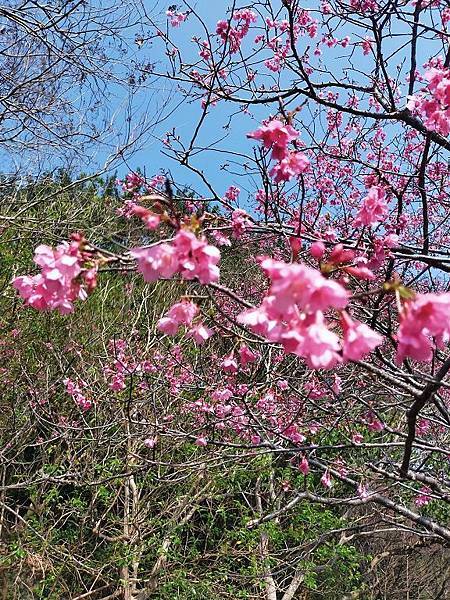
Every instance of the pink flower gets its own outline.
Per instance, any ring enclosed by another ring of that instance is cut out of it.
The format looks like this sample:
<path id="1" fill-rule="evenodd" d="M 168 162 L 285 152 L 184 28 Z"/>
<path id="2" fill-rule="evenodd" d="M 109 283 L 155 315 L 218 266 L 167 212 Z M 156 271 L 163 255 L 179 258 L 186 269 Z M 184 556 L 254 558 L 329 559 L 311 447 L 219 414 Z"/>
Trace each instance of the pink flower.
<path id="1" fill-rule="evenodd" d="M 385 189 L 379 186 L 374 186 L 369 189 L 368 195 L 364 198 L 363 204 L 355 220 L 355 225 L 359 226 L 363 225 L 365 226 L 374 225 L 382 221 L 388 213 L 388 208 L 385 196 Z"/>
<path id="2" fill-rule="evenodd" d="M 165 243 L 147 248 L 136 248 L 130 251 L 131 256 L 137 259 L 138 265 L 138 270 L 143 276 L 145 281 L 152 282 L 162 278 L 170 278 L 178 271 L 179 265 L 176 249 L 171 245 Z"/>
<path id="3" fill-rule="evenodd" d="M 266 125 L 262 125 L 256 130 L 247 134 L 247 137 L 262 141 L 265 148 L 272 148 L 272 159 L 277 160 L 282 160 L 287 156 L 288 152 L 287 147 L 289 143 L 297 138 L 299 134 L 291 125 L 285 125 L 279 120 L 273 119 Z"/>
<path id="4" fill-rule="evenodd" d="M 79 407 L 84 411 L 89 410 L 93 405 L 92 401 L 85 396 L 82 392 L 82 388 L 86 386 L 85 382 L 81 381 L 76 383 L 69 379 L 65 379 L 63 382 L 65 384 L 67 393 L 71 396 Z"/>
<path id="5" fill-rule="evenodd" d="M 124 375 L 121 373 L 115 373 L 111 382 L 109 385 L 109 388 L 114 391 L 120 391 L 124 389 L 126 387 Z"/>
<path id="6" fill-rule="evenodd" d="M 356 361 L 360 360 L 383 342 L 383 338 L 366 325 L 357 321 L 352 320 L 347 313 L 343 310 L 341 320 L 344 333 L 343 346 L 343 358 L 346 360 L 352 360 Z"/>
<path id="7" fill-rule="evenodd" d="M 201 283 L 205 284 L 219 281 L 219 268 L 217 267 L 220 257 L 220 251 L 214 246 L 208 245 L 204 238 L 200 239 L 195 236 L 192 232 L 182 229 L 177 234 L 174 241 L 174 245 L 180 266 L 181 276 L 185 279 L 191 279 L 198 278 Z"/>
<path id="8" fill-rule="evenodd" d="M 166 13 L 172 27 L 179 27 L 181 23 L 182 23 L 187 19 L 188 15 L 188 13 L 184 13 L 178 12 L 175 10 L 167 10 Z"/>
<path id="9" fill-rule="evenodd" d="M 217 21 L 216 32 L 224 42 L 228 42 L 230 47 L 230 52 L 235 53 L 239 50 L 242 40 L 247 34 L 250 28 L 250 24 L 256 22 L 257 18 L 256 14 L 249 9 L 241 9 L 233 13 L 232 17 L 234 21 L 238 21 L 238 27 L 232 27 L 231 24 L 224 20 Z"/>
<path id="10" fill-rule="evenodd" d="M 329 258 L 329 262 L 337 265 L 352 261 L 355 257 L 355 253 L 353 250 L 344 248 L 343 244 L 340 243 L 335 246 L 330 254 Z"/>
<path id="11" fill-rule="evenodd" d="M 144 445 L 149 448 L 151 448 L 151 449 L 155 447 L 157 443 L 157 437 L 151 437 L 153 438 L 148 438 L 144 440 Z"/>
<path id="12" fill-rule="evenodd" d="M 294 261 L 297 258 L 302 247 L 302 241 L 301 237 L 297 236 L 290 236 L 289 239 L 289 244 L 291 248 Z"/>
<path id="13" fill-rule="evenodd" d="M 310 253 L 312 257 L 318 260 L 322 259 L 325 253 L 325 246 L 322 241 L 319 241 L 312 243 L 310 249 Z"/>
<path id="14" fill-rule="evenodd" d="M 157 321 L 157 329 L 162 332 L 168 335 L 172 336 L 177 334 L 179 328 L 179 324 L 174 320 L 168 317 L 163 317 Z"/>
<path id="15" fill-rule="evenodd" d="M 427 94 L 422 93 L 411 97 L 407 106 L 415 113 L 420 115 L 424 122 L 425 126 L 446 136 L 450 134 L 450 69 L 432 68 L 425 72 L 425 77 L 428 82 L 428 87 L 423 91 Z"/>
<path id="16" fill-rule="evenodd" d="M 431 500 L 431 489 L 427 486 L 422 486 L 422 487 L 419 492 L 420 492 L 417 496 L 414 502 L 416 506 L 420 508 L 429 504 Z"/>
<path id="17" fill-rule="evenodd" d="M 180 272 L 182 277 L 189 280 L 196 278 L 203 284 L 219 281 L 219 269 L 217 265 L 220 258 L 220 251 L 214 246 L 208 245 L 204 238 L 199 239 L 192 232 L 182 229 L 176 235 L 173 244 L 165 243 L 147 248 L 136 248 L 129 253 L 138 261 L 138 271 L 143 274 L 145 281 L 151 282 L 163 278 L 171 278 L 175 273 Z"/>
<path id="18" fill-rule="evenodd" d="M 207 340 L 214 334 L 213 330 L 206 327 L 201 323 L 199 323 L 193 327 L 188 331 L 186 335 L 194 340 L 196 344 L 201 345 Z"/>
<path id="19" fill-rule="evenodd" d="M 169 318 L 180 324 L 190 325 L 195 316 L 198 314 L 199 310 L 198 306 L 194 302 L 190 301 L 181 301 L 181 302 L 174 304 L 170 309 L 167 314 Z"/>
<path id="20" fill-rule="evenodd" d="M 405 305 L 397 335 L 398 344 L 396 361 L 399 365 L 406 356 L 423 362 L 431 360 L 433 349 L 431 338 L 435 338 L 438 347 L 450 339 L 450 293 L 436 294 L 417 294 L 414 300 L 410 301 Z"/>
<path id="21" fill-rule="evenodd" d="M 339 283 L 325 278 L 319 271 L 301 264 L 289 264 L 268 258 L 261 260 L 261 267 L 271 279 L 272 283 L 269 293 L 275 297 L 275 306 L 280 315 L 284 313 L 295 304 L 307 312 L 311 312 L 319 310 L 325 310 L 332 307 L 339 309 L 345 308 L 348 301 L 348 293 Z"/>
<path id="22" fill-rule="evenodd" d="M 239 209 L 235 209 L 232 214 L 232 223 L 233 235 L 236 239 L 240 239 L 245 232 L 250 223 L 249 217 L 245 210 Z"/>
<path id="23" fill-rule="evenodd" d="M 320 481 L 323 486 L 328 489 L 332 487 L 332 482 L 330 474 L 328 470 L 322 475 L 322 476 Z"/>
<path id="24" fill-rule="evenodd" d="M 152 230 L 156 229 L 159 225 L 161 219 L 159 215 L 140 205 L 136 204 L 132 204 L 129 209 L 130 214 L 137 216 L 142 220 L 148 229 Z"/>
<path id="25" fill-rule="evenodd" d="M 277 333 L 279 333 L 280 329 L 277 325 L 277 317 L 271 319 L 268 313 L 268 309 L 273 302 L 273 296 L 271 297 L 266 297 L 262 302 L 261 306 L 243 311 L 237 317 L 238 323 L 249 326 L 257 335 L 269 336 L 269 333 L 276 329 Z"/>
<path id="26" fill-rule="evenodd" d="M 371 281 L 376 278 L 375 274 L 366 266 L 347 266 L 343 268 L 343 271 L 350 275 L 362 280 L 366 280 Z"/>
<path id="27" fill-rule="evenodd" d="M 82 239 L 74 239 L 71 244 L 61 244 L 55 249 L 45 245 L 38 246 L 35 251 L 34 262 L 41 267 L 41 272 L 34 276 L 18 276 L 13 281 L 13 286 L 28 305 L 38 310 L 57 310 L 62 314 L 73 312 L 73 302 L 78 298 L 84 300 L 87 296 L 86 290 L 81 287 L 82 265 L 84 260 L 79 248 Z"/>
<path id="28" fill-rule="evenodd" d="M 220 388 L 214 390 L 211 395 L 212 399 L 219 402 L 225 402 L 231 398 L 233 396 L 233 392 L 228 388 Z"/>
<path id="29" fill-rule="evenodd" d="M 221 232 L 217 230 L 212 230 L 211 234 L 215 241 L 218 246 L 231 246 L 231 240 Z"/>
<path id="30" fill-rule="evenodd" d="M 370 431 L 377 432 L 383 431 L 385 427 L 384 423 L 383 423 L 370 411 L 364 418 L 364 419 L 366 423 L 367 427 Z"/>
<path id="31" fill-rule="evenodd" d="M 416 428 L 416 434 L 419 436 L 423 436 L 427 434 L 430 428 L 430 422 L 428 419 L 422 418 L 417 421 Z"/>
<path id="32" fill-rule="evenodd" d="M 369 497 L 369 493 L 368 488 L 367 486 L 361 483 L 360 483 L 357 488 L 357 493 L 360 498 L 365 499 Z"/>
<path id="33" fill-rule="evenodd" d="M 367 422 L 367 426 L 370 431 L 379 432 L 384 430 L 385 426 L 379 419 L 373 418 L 372 419 L 368 424 Z"/>
<path id="34" fill-rule="evenodd" d="M 337 395 L 339 395 L 341 393 L 342 389 L 342 379 L 336 374 L 334 374 L 334 381 L 331 387 L 333 392 Z"/>
<path id="35" fill-rule="evenodd" d="M 313 369 L 330 368 L 341 362 L 341 358 L 337 353 L 339 349 L 339 340 L 338 336 L 329 330 L 325 324 L 321 313 L 317 313 L 316 321 L 311 325 L 307 327 L 304 333 L 304 339 L 295 352 L 304 358 L 308 366 Z"/>
<path id="36" fill-rule="evenodd" d="M 367 56 L 366 55 L 370 54 L 372 46 L 372 45 L 374 42 L 375 41 L 371 39 L 366 37 L 362 43 L 363 53 L 363 55 Z"/>
<path id="37" fill-rule="evenodd" d="M 81 394 L 78 395 L 74 397 L 74 398 L 79 407 L 84 411 L 86 411 L 92 408 L 92 401 Z"/>
<path id="38" fill-rule="evenodd" d="M 309 472 L 309 465 L 308 461 L 305 456 L 303 456 L 301 462 L 299 463 L 299 467 L 298 467 L 302 474 L 306 476 Z"/>
<path id="39" fill-rule="evenodd" d="M 287 390 L 289 386 L 288 381 L 284 379 L 280 380 L 278 380 L 276 384 L 279 389 L 283 391 Z"/>
<path id="40" fill-rule="evenodd" d="M 223 359 L 222 364 L 222 369 L 226 372 L 232 373 L 236 373 L 238 369 L 238 366 L 233 353 L 231 353 Z"/>
<path id="41" fill-rule="evenodd" d="M 239 350 L 239 352 L 240 362 L 243 369 L 247 366 L 247 364 L 255 362 L 259 358 L 259 354 L 258 354 L 254 352 L 245 345 L 242 345 Z"/>
<path id="42" fill-rule="evenodd" d="M 279 183 L 283 181 L 288 181 L 307 170 L 310 164 L 306 155 L 301 152 L 291 152 L 270 170 L 270 176 L 274 178 L 276 183 Z"/>
<path id="43" fill-rule="evenodd" d="M 352 442 L 356 444 L 358 444 L 362 443 L 364 438 L 362 434 L 357 432 L 353 434 L 352 435 Z"/>
<path id="44" fill-rule="evenodd" d="M 206 437 L 202 436 L 200 436 L 195 440 L 194 444 L 200 447 L 204 447 L 206 446 L 208 442 Z"/>
<path id="45" fill-rule="evenodd" d="M 286 352 L 293 353 L 302 357 L 312 369 L 330 368 L 343 361 L 338 353 L 340 349 L 338 336 L 328 328 L 322 311 L 331 308 L 343 309 L 348 301 L 348 292 L 339 284 L 322 276 L 320 272 L 300 264 L 289 264 L 264 257 L 261 261 L 261 266 L 272 281 L 268 294 L 260 306 L 243 312 L 237 318 L 238 322 L 247 325 L 256 333 L 265 337 L 270 341 L 282 343 Z"/>
<path id="46" fill-rule="evenodd" d="M 175 335 L 177 332 L 180 325 L 190 325 L 192 321 L 199 311 L 198 306 L 194 303 L 190 301 L 182 301 L 175 304 L 171 307 L 166 316 L 160 319 L 157 324 L 157 328 L 168 335 Z"/>
<path id="47" fill-rule="evenodd" d="M 241 189 L 235 186 L 229 186 L 226 191 L 224 195 L 225 199 L 230 201 L 232 202 L 236 202 L 240 194 Z"/>

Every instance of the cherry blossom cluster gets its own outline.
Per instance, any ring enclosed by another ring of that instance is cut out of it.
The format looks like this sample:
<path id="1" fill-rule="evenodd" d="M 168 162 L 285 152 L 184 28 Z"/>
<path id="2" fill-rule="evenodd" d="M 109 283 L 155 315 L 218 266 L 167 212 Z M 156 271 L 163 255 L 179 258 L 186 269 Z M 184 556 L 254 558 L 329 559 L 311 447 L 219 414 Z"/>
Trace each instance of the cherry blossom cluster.
<path id="1" fill-rule="evenodd" d="M 419 493 L 416 497 L 414 502 L 416 506 L 420 508 L 429 504 L 432 499 L 431 496 L 431 489 L 427 486 L 422 486 L 419 491 Z"/>
<path id="2" fill-rule="evenodd" d="M 428 294 L 417 294 L 415 298 L 406 302 L 403 310 L 397 335 L 398 346 L 397 353 L 397 362 L 401 363 L 406 356 L 421 361 L 431 361 L 434 347 L 441 348 L 446 346 L 450 339 L 450 293 L 436 294 L 430 293 Z"/>
<path id="3" fill-rule="evenodd" d="M 135 248 L 130 253 L 137 261 L 139 270 L 147 282 L 170 278 L 178 272 L 183 279 L 190 280 L 197 278 L 203 284 L 218 282 L 219 276 L 219 268 L 217 264 L 220 259 L 220 252 L 215 246 L 209 245 L 204 237 L 199 238 L 192 232 L 186 229 L 180 229 L 176 235 L 172 243 L 161 243 L 148 247 Z"/>
<path id="4" fill-rule="evenodd" d="M 97 266 L 91 262 L 91 254 L 85 250 L 85 240 L 81 235 L 74 234 L 70 243 L 63 243 L 54 249 L 46 245 L 40 245 L 35 249 L 34 261 L 41 269 L 40 274 L 34 275 L 19 276 L 13 279 L 13 285 L 27 305 L 39 310 L 56 310 L 62 314 L 71 313 L 74 308 L 73 303 L 76 299 L 85 300 L 88 293 L 96 287 Z"/>
<path id="5" fill-rule="evenodd" d="M 328 254 L 324 243 L 320 241 L 312 243 L 309 250 L 311 256 L 320 261 L 321 270 L 325 272 L 341 271 L 341 272 L 363 280 L 374 280 L 376 275 L 367 267 L 367 259 L 363 256 L 357 256 L 355 250 L 344 248 L 343 244 L 336 244 Z"/>
<path id="6" fill-rule="evenodd" d="M 388 215 L 388 207 L 386 199 L 385 189 L 380 186 L 372 186 L 366 196 L 355 220 L 355 225 L 359 226 L 363 225 L 364 226 L 376 225 L 382 221 Z"/>
<path id="7" fill-rule="evenodd" d="M 145 182 L 143 176 L 138 173 L 131 172 L 126 175 L 124 180 L 117 180 L 117 184 L 122 186 L 122 189 L 125 193 L 132 194 L 136 192 L 141 189 Z"/>
<path id="8" fill-rule="evenodd" d="M 141 219 L 144 224 L 149 230 L 153 230 L 157 229 L 161 222 L 161 216 L 153 211 L 131 200 L 127 200 L 124 205 L 119 214 L 128 218 L 135 216 Z"/>
<path id="9" fill-rule="evenodd" d="M 286 125 L 277 119 L 273 119 L 261 126 L 256 130 L 247 134 L 247 137 L 262 141 L 264 148 L 272 148 L 271 159 L 278 161 L 276 165 L 271 169 L 270 174 L 274 178 L 276 183 L 288 181 L 307 170 L 309 166 L 309 161 L 304 153 L 297 151 L 289 151 L 288 144 L 298 138 L 299 134 L 290 124 Z"/>
<path id="10" fill-rule="evenodd" d="M 83 388 L 86 387 L 86 383 L 81 381 L 75 382 L 68 378 L 63 381 L 66 388 L 66 392 L 70 395 L 79 407 L 84 411 L 86 411 L 93 407 L 92 401 L 83 393 Z"/>
<path id="11" fill-rule="evenodd" d="M 425 77 L 428 82 L 426 91 L 411 97 L 407 106 L 415 113 L 421 116 L 426 127 L 443 135 L 448 136 L 450 132 L 450 69 L 433 67 L 425 72 Z"/>
<path id="12" fill-rule="evenodd" d="M 232 212 L 231 219 L 232 229 L 234 238 L 238 239 L 242 238 L 243 235 L 251 223 L 249 216 L 243 209 L 237 209 Z"/>
<path id="13" fill-rule="evenodd" d="M 257 22 L 257 16 L 251 9 L 243 9 L 234 12 L 232 16 L 233 21 L 237 22 L 236 27 L 233 27 L 230 22 L 223 20 L 218 21 L 216 28 L 216 32 L 224 43 L 229 43 L 230 53 L 238 53 L 242 40 L 248 33 L 251 24 Z"/>
<path id="14" fill-rule="evenodd" d="M 170 9 L 166 11 L 166 16 L 167 16 L 172 27 L 178 27 L 187 19 L 188 15 L 187 11 L 185 13 Z"/>
<path id="15" fill-rule="evenodd" d="M 326 278 L 318 271 L 302 264 L 290 264 L 268 258 L 261 258 L 261 267 L 271 281 L 270 289 L 259 307 L 242 312 L 238 318 L 239 322 L 248 326 L 256 333 L 273 342 L 280 342 L 286 351 L 304 358 L 308 366 L 315 369 L 330 369 L 343 361 L 358 360 L 382 343 L 381 336 L 362 323 L 354 320 L 343 311 L 341 321 L 344 336 L 341 348 L 339 336 L 330 327 L 323 312 L 331 309 L 342 310 L 348 305 L 349 293 L 340 283 Z"/>
<path id="16" fill-rule="evenodd" d="M 182 325 L 189 327 L 186 335 L 194 340 L 198 345 L 202 344 L 214 334 L 213 330 L 209 329 L 200 321 L 193 325 L 193 321 L 199 312 L 199 308 L 194 302 L 190 301 L 182 300 L 171 307 L 167 314 L 158 321 L 157 326 L 160 331 L 169 335 L 176 335 Z"/>

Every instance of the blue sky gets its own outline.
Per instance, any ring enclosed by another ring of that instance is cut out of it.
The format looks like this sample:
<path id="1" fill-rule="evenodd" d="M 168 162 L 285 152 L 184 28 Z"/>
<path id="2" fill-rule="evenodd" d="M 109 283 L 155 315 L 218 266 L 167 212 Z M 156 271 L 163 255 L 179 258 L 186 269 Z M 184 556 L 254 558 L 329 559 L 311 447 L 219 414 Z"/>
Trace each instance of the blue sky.
<path id="1" fill-rule="evenodd" d="M 152 106 L 146 106 L 145 100 L 141 101 L 136 113 L 136 122 L 146 114 L 152 116 L 159 108 L 164 107 L 164 113 L 171 115 L 161 123 L 153 126 L 152 135 L 140 150 L 133 154 L 128 164 L 132 169 L 138 168 L 145 169 L 147 175 L 169 170 L 180 183 L 191 184 L 202 193 L 207 191 L 201 183 L 198 177 L 165 156 L 160 151 L 165 149 L 160 140 L 173 126 L 184 141 L 189 139 L 202 112 L 198 101 L 191 102 L 185 101 L 177 108 L 181 98 L 173 83 L 159 78 L 152 87 L 154 93 Z M 230 129 L 226 132 L 222 127 L 225 121 L 223 104 L 216 108 L 211 108 L 197 142 L 206 146 L 226 135 L 226 140 L 222 142 L 221 149 L 227 149 L 251 152 L 252 145 L 243 135 L 247 128 L 254 129 L 258 123 L 251 124 L 249 117 L 235 119 Z M 209 152 L 206 165 L 203 153 L 193 160 L 195 167 L 204 170 L 210 180 L 220 194 L 230 185 L 234 183 L 231 176 L 220 170 L 220 164 L 224 161 L 223 156 Z M 191 58 L 195 57 L 196 47 L 191 40 L 194 35 L 201 35 L 197 20 L 190 18 L 179 29 L 170 28 L 170 34 L 178 46 L 182 54 Z M 210 29 L 214 31 L 216 22 L 221 18 L 226 17 L 229 2 L 222 0 L 207 1 L 199 0 L 195 6 Z M 142 55 L 146 55 L 163 70 L 167 61 L 162 51 L 162 44 L 154 44 L 149 48 L 143 47 L 135 53 L 137 61 Z M 164 12 L 170 4 L 158 3 L 162 14 L 158 21 L 165 22 Z M 128 169 L 124 166 L 119 170 L 124 172 Z M 148 1 L 149 10 L 154 5 Z M 233 106 L 233 112 L 239 107 Z M 220 110 L 220 115 L 215 114 Z"/>

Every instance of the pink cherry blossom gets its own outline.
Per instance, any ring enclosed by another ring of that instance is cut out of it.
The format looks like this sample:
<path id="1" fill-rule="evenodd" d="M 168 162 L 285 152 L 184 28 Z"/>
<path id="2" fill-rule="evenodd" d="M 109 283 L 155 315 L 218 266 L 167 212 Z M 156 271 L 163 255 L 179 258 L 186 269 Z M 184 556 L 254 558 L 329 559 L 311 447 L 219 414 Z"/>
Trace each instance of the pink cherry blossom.
<path id="1" fill-rule="evenodd" d="M 289 239 L 289 244 L 291 248 L 294 261 L 297 258 L 302 247 L 302 241 L 301 237 L 297 236 L 290 236 Z"/>
<path id="2" fill-rule="evenodd" d="M 277 184 L 284 181 L 288 181 L 306 171 L 309 167 L 309 161 L 305 154 L 301 152 L 289 152 L 280 162 L 271 169 L 270 174 L 274 179 Z"/>
<path id="3" fill-rule="evenodd" d="M 55 249 L 45 245 L 38 246 L 35 251 L 34 262 L 41 267 L 41 272 L 37 275 L 16 277 L 13 281 L 13 286 L 28 305 L 38 310 L 58 310 L 62 315 L 73 311 L 73 302 L 77 299 L 85 299 L 87 295 L 86 291 L 82 286 L 82 267 L 84 259 L 80 250 L 81 239 L 76 239 L 70 244 L 61 244 Z M 95 286 L 95 278 L 96 270 L 90 280 L 90 287 Z"/>
<path id="4" fill-rule="evenodd" d="M 192 321 L 199 311 L 198 306 L 194 303 L 190 301 L 182 301 L 173 305 L 165 316 L 158 321 L 157 326 L 159 330 L 169 335 L 175 335 L 181 325 L 191 325 Z"/>
<path id="5" fill-rule="evenodd" d="M 177 234 L 174 241 L 174 246 L 180 267 L 181 276 L 185 279 L 191 279 L 198 278 L 201 283 L 205 284 L 219 281 L 219 269 L 217 265 L 220 258 L 220 251 L 214 246 L 209 245 L 204 238 L 198 238 L 191 232 L 182 228 Z"/>
<path id="6" fill-rule="evenodd" d="M 236 186 L 233 186 L 233 185 L 228 187 L 224 195 L 225 199 L 231 202 L 236 202 L 239 197 L 241 189 Z"/>
<path id="7" fill-rule="evenodd" d="M 420 508 L 429 504 L 432 498 L 431 497 L 431 489 L 427 486 L 422 486 L 419 491 L 419 493 L 416 497 L 414 502 L 416 506 Z"/>
<path id="8" fill-rule="evenodd" d="M 86 386 L 85 382 L 81 381 L 75 382 L 68 378 L 63 381 L 64 385 L 65 383 L 67 393 L 72 397 L 77 405 L 84 411 L 89 410 L 93 405 L 92 401 L 83 394 L 82 389 Z"/>
<path id="9" fill-rule="evenodd" d="M 187 18 L 189 13 L 185 13 L 179 12 L 175 10 L 167 10 L 166 13 L 172 27 L 179 27 L 181 23 L 183 23 Z"/>
<path id="10" fill-rule="evenodd" d="M 341 321 L 344 333 L 343 344 L 343 358 L 346 360 L 352 360 L 356 361 L 360 360 L 383 342 L 383 338 L 366 325 L 360 322 L 352 320 L 347 313 L 343 310 Z"/>
<path id="11" fill-rule="evenodd" d="M 229 248 L 232 244 L 230 239 L 220 231 L 218 230 L 212 230 L 211 235 L 215 241 L 218 246 L 229 246 Z"/>
<path id="12" fill-rule="evenodd" d="M 274 311 L 278 311 L 280 315 L 292 308 L 296 304 L 303 310 L 310 312 L 332 308 L 342 309 L 347 305 L 349 293 L 339 283 L 323 277 L 319 271 L 302 264 L 289 264 L 264 257 L 261 261 L 261 267 L 271 279 L 270 295 L 275 296 Z"/>
<path id="13" fill-rule="evenodd" d="M 322 476 L 320 481 L 323 486 L 328 489 L 332 487 L 332 481 L 331 476 L 328 470 L 324 472 L 324 473 Z"/>
<path id="14" fill-rule="evenodd" d="M 253 351 L 244 344 L 239 349 L 239 355 L 241 367 L 245 369 L 246 365 L 254 362 L 258 360 L 259 356 L 256 352 Z"/>
<path id="15" fill-rule="evenodd" d="M 198 306 L 194 302 L 190 301 L 182 301 L 173 305 L 168 312 L 167 316 L 179 324 L 190 325 L 195 316 L 198 314 L 199 310 Z"/>
<path id="16" fill-rule="evenodd" d="M 245 232 L 247 228 L 251 223 L 248 214 L 243 209 L 237 209 L 232 212 L 232 221 L 233 238 L 240 239 Z"/>
<path id="17" fill-rule="evenodd" d="M 305 456 L 303 456 L 299 464 L 299 467 L 298 467 L 302 474 L 306 476 L 309 472 L 309 465 L 308 461 Z"/>
<path id="18" fill-rule="evenodd" d="M 388 213 L 388 208 L 385 196 L 385 190 L 380 186 L 374 186 L 369 189 L 368 195 L 364 198 L 363 203 L 355 220 L 355 224 L 359 226 L 363 225 L 365 226 L 374 225 L 382 221 Z"/>
<path id="19" fill-rule="evenodd" d="M 150 438 L 146 438 L 144 441 L 144 445 L 147 447 L 152 449 L 153 448 L 157 445 L 157 437 L 152 437 Z"/>
<path id="20" fill-rule="evenodd" d="M 129 208 L 129 213 L 138 217 L 141 219 L 148 229 L 155 230 L 159 225 L 161 220 L 161 216 L 140 205 L 133 203 Z"/>
<path id="21" fill-rule="evenodd" d="M 427 361 L 431 360 L 434 344 L 430 338 L 434 338 L 438 347 L 450 339 L 450 293 L 436 294 L 417 294 L 414 299 L 406 303 L 401 318 L 397 336 L 398 343 L 397 354 L 397 362 L 401 363 L 407 356 L 420 361 Z"/>
<path id="22" fill-rule="evenodd" d="M 201 436 L 197 437 L 194 443 L 198 446 L 200 447 L 204 447 L 207 446 L 208 441 L 206 437 L 204 436 Z"/>
<path id="23" fill-rule="evenodd" d="M 200 322 L 194 326 L 188 331 L 186 335 L 194 340 L 196 344 L 201 345 L 210 338 L 214 334 L 213 330 L 205 326 Z"/>
<path id="24" fill-rule="evenodd" d="M 240 9 L 242 10 L 235 11 L 232 16 L 233 20 L 238 22 L 237 26 L 233 27 L 230 23 L 224 20 L 217 21 L 216 32 L 224 42 L 229 44 L 231 54 L 232 53 L 237 53 L 240 47 L 242 40 L 248 33 L 251 23 L 256 22 L 257 18 L 256 14 L 251 9 Z"/>
<path id="25" fill-rule="evenodd" d="M 291 125 L 284 125 L 279 119 L 272 119 L 267 125 L 263 125 L 255 131 L 247 134 L 247 137 L 262 141 L 265 148 L 272 148 L 272 159 L 277 160 L 282 160 L 288 155 L 288 151 L 287 147 L 289 143 L 297 138 L 299 134 Z"/>
<path id="26" fill-rule="evenodd" d="M 236 373 L 238 370 L 238 365 L 234 357 L 234 356 L 233 352 L 224 358 L 222 362 L 222 369 L 226 372 L 232 373 Z"/>
<path id="27" fill-rule="evenodd" d="M 448 136 L 450 132 L 450 69 L 432 67 L 424 73 L 428 83 L 427 88 L 421 93 L 411 97 L 408 106 L 414 113 L 419 114 L 422 118 L 426 127 L 443 135 Z"/>
<path id="28" fill-rule="evenodd" d="M 312 243 L 310 247 L 310 253 L 312 257 L 318 260 L 322 259 L 325 253 L 325 246 L 322 241 L 319 241 Z"/>
<path id="29" fill-rule="evenodd" d="M 137 259 L 138 266 L 138 270 L 143 276 L 145 281 L 150 282 L 156 281 L 161 278 L 170 278 L 178 271 L 179 263 L 176 250 L 171 244 L 163 243 L 158 245 L 147 248 L 136 248 L 130 251 L 131 256 Z"/>
<path id="30" fill-rule="evenodd" d="M 294 353 L 303 357 L 310 368 L 317 369 L 328 369 L 333 367 L 341 362 L 341 358 L 338 353 L 339 349 L 339 339 L 337 335 L 328 329 L 320 312 L 316 312 L 316 321 L 304 329 L 304 336 L 302 341 Z"/>
<path id="31" fill-rule="evenodd" d="M 202 283 L 210 283 L 218 281 L 219 271 L 217 264 L 220 258 L 220 252 L 216 247 L 208 244 L 205 238 L 198 238 L 190 231 L 181 228 L 176 235 L 172 244 L 164 243 L 147 248 L 135 248 L 129 253 L 138 261 L 138 271 L 143 274 L 145 281 L 151 282 L 163 278 L 171 278 L 175 273 L 180 272 L 182 278 L 190 280 L 196 278 Z"/>
<path id="32" fill-rule="evenodd" d="M 158 320 L 157 325 L 157 329 L 162 332 L 168 335 L 172 336 L 176 335 L 179 329 L 179 323 L 172 319 L 168 317 L 163 317 Z"/>

